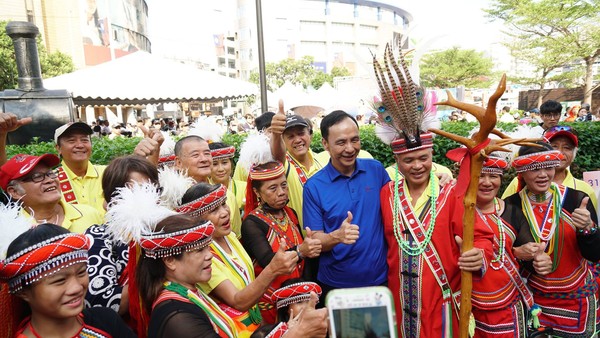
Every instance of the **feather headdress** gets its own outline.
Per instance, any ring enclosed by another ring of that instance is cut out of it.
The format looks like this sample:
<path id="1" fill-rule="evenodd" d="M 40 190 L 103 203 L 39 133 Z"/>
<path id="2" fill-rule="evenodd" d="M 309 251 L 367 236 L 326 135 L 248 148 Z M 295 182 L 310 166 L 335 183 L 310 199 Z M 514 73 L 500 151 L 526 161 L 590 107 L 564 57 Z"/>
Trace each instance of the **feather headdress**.
<path id="1" fill-rule="evenodd" d="M 379 119 L 380 128 L 378 128 L 378 134 L 382 140 L 393 140 L 391 143 L 394 153 L 401 153 L 427 147 L 432 147 L 432 135 L 425 132 L 430 128 L 435 127 L 437 122 L 436 111 L 434 104 L 434 95 L 427 93 L 423 86 L 418 86 L 412 78 L 401 51 L 396 56 L 391 46 L 387 44 L 385 50 L 382 64 L 373 55 L 373 61 L 375 76 L 379 89 L 380 97 L 374 99 L 373 108 Z"/>
<path id="2" fill-rule="evenodd" d="M 6 204 L 0 203 L 0 259 L 5 259 L 7 250 L 10 244 L 19 236 L 34 226 L 30 220 L 21 213 L 21 207 L 19 202 L 10 201 Z"/>
<path id="3" fill-rule="evenodd" d="M 159 154 L 161 157 L 170 156 L 174 154 L 174 150 L 176 142 L 174 140 L 171 136 L 169 132 L 160 131 L 163 136 L 164 140 L 160 147 Z"/>
<path id="4" fill-rule="evenodd" d="M 269 137 L 262 133 L 248 135 L 245 141 L 241 146 L 240 151 L 240 155 L 238 161 L 242 167 L 246 172 L 250 172 L 250 168 L 254 165 L 269 162 L 274 160 L 271 151 Z"/>
<path id="5" fill-rule="evenodd" d="M 213 142 L 220 142 L 222 137 L 225 132 L 221 125 L 217 124 L 213 119 L 208 118 L 206 119 L 197 121 L 192 124 L 188 132 L 188 135 L 193 135 L 198 136 L 210 143 Z"/>
<path id="6" fill-rule="evenodd" d="M 195 184 L 195 180 L 182 172 L 172 167 L 164 167 L 158 169 L 159 181 L 162 191 L 161 196 L 160 194 L 161 205 L 173 210 L 181 204 L 181 199 L 189 187 L 193 186 Z"/>
<path id="7" fill-rule="evenodd" d="M 109 203 L 106 215 L 106 232 L 112 239 L 120 241 L 124 243 L 128 243 L 132 240 L 139 243 L 143 235 L 153 234 L 156 224 L 167 217 L 177 213 L 165 207 L 160 205 L 160 194 L 155 185 L 149 182 L 140 183 L 134 182 L 132 184 L 117 189 L 117 194 Z"/>

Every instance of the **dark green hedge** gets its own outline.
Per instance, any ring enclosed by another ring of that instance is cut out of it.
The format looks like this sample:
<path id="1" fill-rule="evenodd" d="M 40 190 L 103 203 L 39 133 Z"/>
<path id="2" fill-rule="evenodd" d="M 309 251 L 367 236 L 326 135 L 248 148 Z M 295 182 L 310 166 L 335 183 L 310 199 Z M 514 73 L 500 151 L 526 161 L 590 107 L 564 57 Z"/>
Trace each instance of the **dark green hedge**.
<path id="1" fill-rule="evenodd" d="M 600 156 L 597 151 L 600 144 L 600 123 L 570 123 L 578 130 L 580 145 L 572 170 L 575 177 L 580 177 L 583 171 L 600 170 Z M 91 161 L 96 164 L 107 164 L 112 158 L 131 153 L 140 138 L 120 138 L 112 140 L 102 138 L 93 140 L 93 152 Z M 373 126 L 363 126 L 360 131 L 362 147 L 386 166 L 390 165 L 394 161 L 389 147 L 381 142 L 375 135 Z M 456 172 L 455 164 L 444 156 L 448 150 L 460 146 L 455 142 L 442 137 L 435 137 L 434 142 L 434 161 L 450 168 Z M 8 146 L 7 151 L 9 158 L 18 153 L 24 153 L 37 155 L 50 152 L 55 152 L 53 142 L 36 142 L 23 146 Z M 455 134 L 465 136 L 477 125 L 476 123 L 456 122 L 446 122 L 442 124 L 442 129 Z M 244 134 L 228 135 L 223 138 L 224 142 L 235 146 L 238 150 L 245 137 Z M 321 152 L 323 148 L 321 142 L 321 136 L 319 131 L 315 131 L 311 146 L 315 152 Z M 500 124 L 499 127 L 509 132 L 518 126 L 514 124 Z"/>

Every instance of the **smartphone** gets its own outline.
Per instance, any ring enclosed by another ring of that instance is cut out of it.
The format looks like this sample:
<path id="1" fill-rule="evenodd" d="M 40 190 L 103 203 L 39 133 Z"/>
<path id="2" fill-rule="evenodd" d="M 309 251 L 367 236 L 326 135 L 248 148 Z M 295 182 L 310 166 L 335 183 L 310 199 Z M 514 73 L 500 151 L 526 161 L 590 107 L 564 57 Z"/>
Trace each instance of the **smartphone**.
<path id="1" fill-rule="evenodd" d="M 395 319 L 395 310 L 392 295 L 389 289 L 381 286 L 376 287 L 337 289 L 329 292 L 326 298 L 326 306 L 329 312 L 330 326 L 330 338 L 361 338 L 382 337 L 397 338 L 397 333 Z"/>

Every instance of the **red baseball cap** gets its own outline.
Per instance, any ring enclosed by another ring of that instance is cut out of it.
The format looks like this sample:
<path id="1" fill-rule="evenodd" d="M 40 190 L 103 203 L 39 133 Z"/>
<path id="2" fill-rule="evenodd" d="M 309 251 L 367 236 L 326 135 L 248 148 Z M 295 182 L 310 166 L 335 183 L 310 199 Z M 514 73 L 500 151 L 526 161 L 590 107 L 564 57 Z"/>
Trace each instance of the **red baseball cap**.
<path id="1" fill-rule="evenodd" d="M 570 139 L 573 143 L 575 147 L 578 147 L 578 140 L 577 131 L 573 128 L 569 126 L 555 126 L 546 130 L 543 135 L 544 140 L 549 143 L 553 139 L 559 136 L 564 136 Z"/>
<path id="2" fill-rule="evenodd" d="M 53 154 L 45 154 L 40 156 L 36 156 L 24 154 L 17 154 L 0 167 L 0 187 L 5 190 L 11 180 L 18 179 L 25 176 L 30 172 L 41 162 L 50 167 L 54 167 L 60 163 L 59 157 Z"/>

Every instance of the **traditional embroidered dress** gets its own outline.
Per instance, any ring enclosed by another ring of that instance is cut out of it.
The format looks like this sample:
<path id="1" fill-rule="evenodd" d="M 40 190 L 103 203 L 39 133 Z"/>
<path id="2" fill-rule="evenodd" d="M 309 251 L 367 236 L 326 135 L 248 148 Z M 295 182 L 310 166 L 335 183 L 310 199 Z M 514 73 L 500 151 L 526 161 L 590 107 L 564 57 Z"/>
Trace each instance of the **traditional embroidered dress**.
<path id="1" fill-rule="evenodd" d="M 259 205 L 258 197 L 251 188 L 254 180 L 265 182 L 276 179 L 284 175 L 284 166 L 278 162 L 272 162 L 272 166 L 264 169 L 258 166 L 253 166 L 249 173 L 246 195 L 248 214 L 243 223 L 243 232 L 244 244 L 253 260 L 256 275 L 260 274 L 265 267 L 269 264 L 279 248 L 279 242 L 282 238 L 286 242 L 287 250 L 294 250 L 298 252 L 298 246 L 304 242 L 299 226 L 298 219 L 293 209 L 287 206 L 283 207 L 283 220 L 276 219 L 273 213 L 278 211 L 265 204 Z M 259 301 L 259 305 L 263 319 L 267 323 L 275 323 L 277 315 L 271 301 L 271 295 L 287 279 L 300 277 L 303 271 L 304 263 L 300 261 L 291 274 L 278 276 L 271 284 Z"/>
<path id="2" fill-rule="evenodd" d="M 483 278 L 474 278 L 472 294 L 472 312 L 476 322 L 475 337 L 491 337 L 514 338 L 527 337 L 527 311 L 533 304 L 533 295 L 526 285 L 519 272 L 519 266 L 512 252 L 512 245 L 516 237 L 516 230 L 495 212 L 489 213 L 476 213 L 476 220 L 479 227 L 484 227 L 494 232 L 494 242 L 493 246 L 494 256 Z M 523 299 L 528 300 L 524 304 Z"/>
<path id="3" fill-rule="evenodd" d="M 519 273 L 519 266 L 512 251 L 512 245 L 516 237 L 516 232 L 513 227 L 504 220 L 512 213 L 510 209 L 504 208 L 503 212 L 504 216 L 500 215 L 500 203 L 495 196 L 492 201 L 494 208 L 494 212 L 484 213 L 479 208 L 479 204 L 487 202 L 478 199 L 477 204 L 475 222 L 481 227 L 490 231 L 494 234 L 493 255 L 485 276 L 473 280 L 472 296 L 473 314 L 475 321 L 475 337 L 499 337 L 512 338 L 527 337 L 527 311 L 533 307 L 533 295 Z M 510 165 L 504 158 L 490 156 L 484 161 L 481 173 L 502 176 L 505 170 Z"/>
<path id="4" fill-rule="evenodd" d="M 462 236 L 462 212 L 454 212 L 462 209 L 462 203 L 454 196 L 455 185 L 447 185 L 440 191 L 437 178 L 431 174 L 429 190 L 424 192 L 414 208 L 411 204 L 408 190 L 403 179 L 398 182 L 398 201 L 394 202 L 394 180 L 381 189 L 381 203 L 386 241 L 388 245 L 388 285 L 394 297 L 397 326 L 400 337 L 454 337 L 458 328 L 458 308 L 460 293 L 460 269 L 458 268 L 459 248 L 455 241 L 455 235 Z M 491 232 L 487 232 L 476 226 L 474 247 L 491 249 Z"/>
<path id="5" fill-rule="evenodd" d="M 571 220 L 571 213 L 579 206 L 586 195 L 582 192 L 557 185 L 553 183 L 551 189 L 553 197 L 542 203 L 532 203 L 526 195 L 526 188 L 508 198 L 505 203 L 520 207 L 523 211 L 512 216 L 518 220 L 510 224 L 519 224 L 519 218 L 524 218 L 528 227 L 517 229 L 519 236 L 514 245 L 519 246 L 529 242 L 547 242 L 546 252 L 553 260 L 553 270 L 547 275 L 541 276 L 534 273 L 529 276 L 528 283 L 534 293 L 535 303 L 541 307 L 540 324 L 553 328 L 555 337 L 592 337 L 598 328 L 597 284 L 591 273 L 587 260 L 597 262 L 600 258 L 600 233 L 596 231 L 591 234 L 578 233 Z M 587 206 L 595 225 L 597 221 L 591 202 Z"/>
<path id="6" fill-rule="evenodd" d="M 258 276 L 269 263 L 279 248 L 279 240 L 284 239 L 289 250 L 296 250 L 299 245 L 303 243 L 303 237 L 298 225 L 298 221 L 292 209 L 286 206 L 284 209 L 284 218 L 282 222 L 278 220 L 272 215 L 265 211 L 263 207 L 259 207 L 250 213 L 243 223 L 243 230 L 244 246 L 249 254 L 253 259 L 255 274 Z M 271 284 L 265 293 L 261 298 L 258 305 L 261 310 L 261 314 L 265 323 L 272 324 L 276 322 L 276 310 L 273 306 L 272 301 L 272 295 L 275 290 L 279 288 L 284 281 L 293 278 L 298 278 L 302 276 L 304 265 L 304 261 L 300 261 L 291 274 L 278 276 Z M 268 243 L 268 252 L 264 249 Z"/>
<path id="7" fill-rule="evenodd" d="M 133 333 L 123 322 L 115 311 L 105 308 L 95 308 L 93 309 L 86 309 L 79 315 L 79 319 L 82 324 L 81 330 L 72 338 L 107 338 L 136 337 Z M 15 335 L 16 338 L 24 338 L 29 337 L 23 333 L 28 329 L 36 337 L 42 337 L 35 330 L 31 324 L 30 318 L 26 318 L 21 324 Z"/>
<path id="8" fill-rule="evenodd" d="M 243 335 L 237 335 L 243 328 L 236 326 L 236 322 L 229 316 L 208 296 L 199 290 L 189 290 L 179 284 L 170 282 L 164 284 L 165 289 L 156 300 L 153 305 L 152 322 L 162 324 L 159 326 L 151 326 L 149 337 L 161 337 L 164 332 L 167 325 L 172 325 L 183 324 L 191 329 L 193 328 L 196 330 L 195 334 L 206 336 L 213 336 L 215 332 L 219 337 L 225 338 L 240 337 L 248 337 L 250 333 Z M 186 309 L 190 309 L 190 314 L 186 323 L 168 323 L 168 313 L 172 311 L 162 311 L 175 306 L 187 313 Z M 207 318 L 212 327 L 213 331 L 206 329 Z M 204 331 L 197 330 L 204 327 Z"/>

